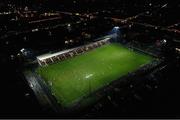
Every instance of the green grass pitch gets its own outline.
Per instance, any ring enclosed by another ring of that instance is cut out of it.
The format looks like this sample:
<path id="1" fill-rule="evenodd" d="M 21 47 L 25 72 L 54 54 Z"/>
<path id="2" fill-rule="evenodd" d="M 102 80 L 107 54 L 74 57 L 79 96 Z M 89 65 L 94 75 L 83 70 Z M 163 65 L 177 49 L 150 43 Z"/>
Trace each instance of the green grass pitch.
<path id="1" fill-rule="evenodd" d="M 74 102 L 75 101 L 83 97 L 89 95 L 91 91 L 92 92 L 98 89 L 107 85 L 113 81 L 125 75 L 129 72 L 135 71 L 136 70 L 141 66 L 149 63 L 154 59 L 150 56 L 146 55 L 135 52 L 128 49 L 119 44 L 115 43 L 105 45 L 83 54 L 66 60 L 61 62 L 56 63 L 49 65 L 46 67 L 38 67 L 37 72 L 51 87 L 52 92 L 54 93 L 57 99 L 61 104 L 62 106 L 66 107 L 71 106 Z"/>

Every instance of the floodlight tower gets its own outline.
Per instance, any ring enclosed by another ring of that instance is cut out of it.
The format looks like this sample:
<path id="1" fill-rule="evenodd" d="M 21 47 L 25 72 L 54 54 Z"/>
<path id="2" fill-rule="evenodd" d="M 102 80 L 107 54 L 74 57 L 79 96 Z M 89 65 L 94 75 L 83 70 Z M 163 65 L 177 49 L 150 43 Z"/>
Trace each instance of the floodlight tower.
<path id="1" fill-rule="evenodd" d="M 114 41 L 117 42 L 119 41 L 121 33 L 120 32 L 120 27 L 118 26 L 114 26 L 116 27 L 113 27 L 112 31 L 114 35 Z"/>

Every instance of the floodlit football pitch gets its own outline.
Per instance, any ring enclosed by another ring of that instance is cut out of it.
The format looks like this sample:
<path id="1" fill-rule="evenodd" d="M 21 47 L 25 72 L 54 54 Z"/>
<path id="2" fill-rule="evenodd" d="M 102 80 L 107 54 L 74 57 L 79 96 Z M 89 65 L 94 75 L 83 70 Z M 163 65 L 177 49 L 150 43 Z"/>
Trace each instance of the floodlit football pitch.
<path id="1" fill-rule="evenodd" d="M 116 43 L 111 43 L 113 44 L 107 44 L 78 56 L 56 63 L 49 65 L 45 67 L 41 67 L 37 68 L 37 72 L 46 82 L 50 87 L 52 92 L 63 107 L 68 107 L 75 103 L 74 102 L 78 100 L 84 96 L 88 96 L 91 93 L 101 88 L 106 86 L 112 82 L 112 81 L 116 80 L 121 77 L 128 74 L 128 72 L 132 72 L 136 70 L 142 66 L 151 62 L 154 58 L 148 55 L 142 54 L 138 52 L 133 51 L 121 45 Z"/>

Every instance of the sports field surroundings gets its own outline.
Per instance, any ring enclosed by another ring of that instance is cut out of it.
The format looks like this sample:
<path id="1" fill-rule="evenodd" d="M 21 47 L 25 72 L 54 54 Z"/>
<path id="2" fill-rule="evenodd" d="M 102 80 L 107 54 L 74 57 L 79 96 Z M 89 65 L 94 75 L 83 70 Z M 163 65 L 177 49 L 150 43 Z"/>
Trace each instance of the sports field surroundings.
<path id="1" fill-rule="evenodd" d="M 57 100 L 60 102 L 63 107 L 68 107 L 74 104 L 74 102 L 78 100 L 84 96 L 86 96 L 95 91 L 109 84 L 113 81 L 125 75 L 129 72 L 132 72 L 136 70 L 143 65 L 150 63 L 153 59 L 151 56 L 139 53 L 131 50 L 117 43 L 113 43 L 111 44 L 107 44 L 78 56 L 68 59 L 64 61 L 48 65 L 48 66 L 44 67 L 40 67 L 37 69 L 37 73 L 42 77 L 51 88 L 53 94 L 55 94 Z"/>

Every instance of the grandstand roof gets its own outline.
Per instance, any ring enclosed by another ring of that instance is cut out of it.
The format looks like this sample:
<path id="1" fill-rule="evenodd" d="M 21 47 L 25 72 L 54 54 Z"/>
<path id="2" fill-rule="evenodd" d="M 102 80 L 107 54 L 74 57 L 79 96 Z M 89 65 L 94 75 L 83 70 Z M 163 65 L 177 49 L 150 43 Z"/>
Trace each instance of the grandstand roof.
<path id="1" fill-rule="evenodd" d="M 69 49 L 62 51 L 61 51 L 54 53 L 48 53 L 35 57 L 39 60 L 42 61 L 48 58 L 52 58 L 52 57 L 60 55 L 68 52 L 73 51 L 73 49 L 76 49 L 80 47 L 76 47 L 76 48 Z M 111 39 L 109 37 L 113 35 L 106 35 L 108 36 L 104 36 L 103 39 L 101 37 L 102 41 Z M 90 44 L 89 43 L 89 45 L 90 45 Z"/>
<path id="2" fill-rule="evenodd" d="M 61 51 L 54 53 L 49 53 L 41 55 L 36 57 L 38 60 L 42 61 L 48 58 L 54 57 L 55 56 L 60 55 L 73 50 L 74 49 L 70 49 L 62 51 Z"/>

